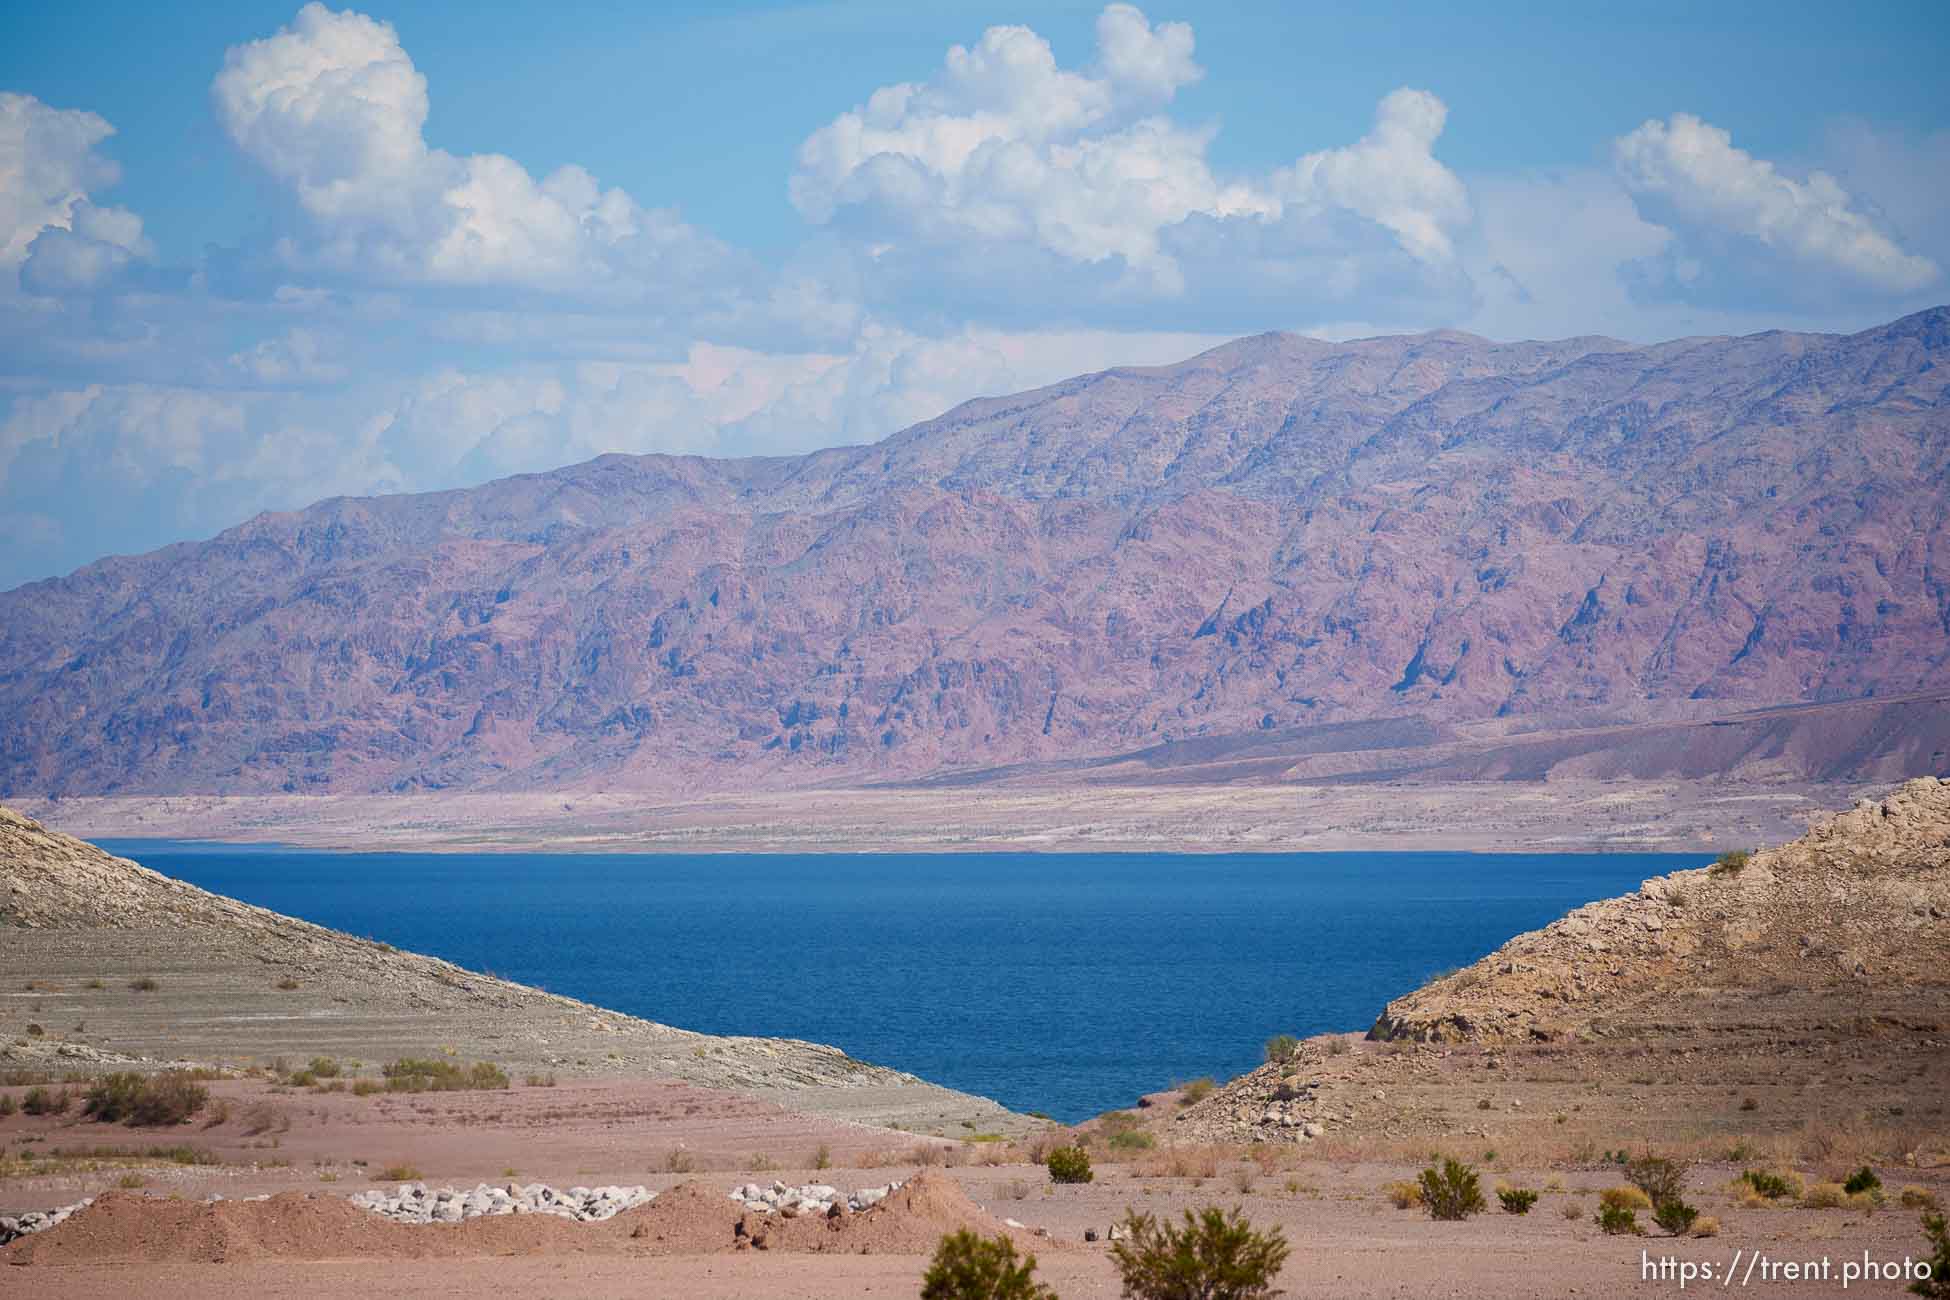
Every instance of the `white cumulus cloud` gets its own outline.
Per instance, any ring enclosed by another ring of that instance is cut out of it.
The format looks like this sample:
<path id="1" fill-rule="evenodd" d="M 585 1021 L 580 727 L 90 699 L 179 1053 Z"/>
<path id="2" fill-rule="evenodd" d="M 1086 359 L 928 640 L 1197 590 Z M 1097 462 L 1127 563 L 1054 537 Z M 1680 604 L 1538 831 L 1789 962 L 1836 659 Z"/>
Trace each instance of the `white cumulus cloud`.
<path id="1" fill-rule="evenodd" d="M 1446 124 L 1447 106 L 1428 91 L 1404 88 L 1388 94 L 1378 106 L 1373 130 L 1352 146 L 1309 154 L 1275 176 L 1275 190 L 1289 201 L 1307 205 L 1336 206 L 1352 211 L 1394 232 L 1404 249 L 1424 262 L 1446 261 L 1454 252 L 1450 231 L 1467 224 L 1472 213 L 1467 191 L 1461 179 L 1433 156 L 1433 147 Z"/>
<path id="2" fill-rule="evenodd" d="M 515 160 L 496 154 L 458 156 L 430 146 L 422 132 L 429 110 L 428 87 L 389 23 L 310 2 L 276 35 L 230 48 L 211 90 L 220 123 L 243 153 L 291 191 L 311 223 L 310 240 L 287 240 L 283 251 L 296 265 L 316 264 L 376 276 L 445 284 L 498 284 L 627 291 L 694 280 L 726 263 L 730 251 L 667 210 L 644 207 L 620 188 L 604 188 L 584 169 L 568 165 L 538 180 Z"/>
<path id="3" fill-rule="evenodd" d="M 811 135 L 801 146 L 790 185 L 792 201 L 811 222 L 845 228 L 863 241 L 878 264 L 897 265 L 910 244 L 945 248 L 971 242 L 1039 252 L 1063 265 L 1123 267 L 1111 288 L 1120 297 L 1174 298 L 1196 289 L 1199 268 L 1187 268 L 1185 253 L 1211 241 L 1186 229 L 1193 222 L 1225 222 L 1256 248 L 1272 244 L 1248 226 L 1339 225 L 1349 214 L 1389 232 L 1400 249 L 1423 263 L 1446 263 L 1454 253 L 1450 231 L 1471 219 L 1466 189 L 1432 153 L 1447 110 L 1428 92 L 1401 89 L 1382 100 L 1374 130 L 1355 145 L 1304 155 L 1292 165 L 1262 176 L 1221 177 L 1207 160 L 1214 129 L 1177 123 L 1165 111 L 1178 90 L 1200 78 L 1191 28 L 1181 23 L 1152 24 L 1138 9 L 1121 4 L 1107 8 L 1097 21 L 1097 60 L 1083 71 L 1060 67 L 1047 41 L 1025 26 L 991 27 L 973 47 L 953 46 L 932 80 L 888 86 Z M 1345 237 L 1330 252 L 1289 230 L 1282 242 L 1316 256 L 1346 256 Z"/>
<path id="4" fill-rule="evenodd" d="M 17 269 L 23 287 L 38 295 L 77 292 L 97 286 L 130 261 L 152 254 L 139 217 L 126 209 L 98 205 L 89 196 L 116 183 L 120 168 L 95 148 L 113 134 L 113 127 L 97 113 L 55 109 L 28 95 L 0 92 L 0 268 Z"/>
<path id="5" fill-rule="evenodd" d="M 1825 268 L 1870 288 L 1895 293 L 1913 292 L 1935 282 L 1940 270 L 1930 259 L 1909 253 L 1865 214 L 1832 175 L 1816 169 L 1800 182 L 1735 146 L 1729 132 L 1689 114 L 1677 113 L 1666 121 L 1650 120 L 1614 143 L 1614 161 L 1623 184 L 1634 194 L 1668 206 L 1679 221 L 1751 239 L 1797 262 Z"/>

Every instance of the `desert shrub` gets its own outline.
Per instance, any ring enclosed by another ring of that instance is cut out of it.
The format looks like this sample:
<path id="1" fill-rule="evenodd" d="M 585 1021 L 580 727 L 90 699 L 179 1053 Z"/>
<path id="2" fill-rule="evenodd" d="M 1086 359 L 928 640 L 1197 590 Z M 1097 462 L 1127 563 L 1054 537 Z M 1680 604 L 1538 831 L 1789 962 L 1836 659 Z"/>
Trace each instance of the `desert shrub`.
<path id="1" fill-rule="evenodd" d="M 17 1104 L 11 1093 L 0 1093 L 0 1119 L 14 1114 L 18 1108 Z"/>
<path id="2" fill-rule="evenodd" d="M 814 1153 L 813 1166 L 816 1170 L 824 1170 L 830 1168 L 832 1164 L 832 1154 L 830 1148 L 827 1144 L 821 1144 Z"/>
<path id="3" fill-rule="evenodd" d="M 1384 1195 L 1395 1208 L 1405 1210 L 1421 1204 L 1421 1190 L 1419 1184 L 1405 1180 L 1388 1183 L 1382 1190 Z"/>
<path id="4" fill-rule="evenodd" d="M 1654 1221 L 1671 1236 L 1680 1236 L 1691 1230 L 1698 1217 L 1698 1211 L 1677 1196 L 1672 1196 L 1656 1202 L 1654 1210 Z"/>
<path id="5" fill-rule="evenodd" d="M 1841 1208 L 1847 1203 L 1847 1196 L 1841 1184 L 1832 1182 L 1822 1182 L 1809 1187 L 1801 1198 L 1802 1208 L 1819 1209 L 1830 1209 Z"/>
<path id="6" fill-rule="evenodd" d="M 1291 1060 L 1299 1047 L 1299 1041 L 1294 1035 L 1282 1033 L 1269 1038 L 1264 1047 L 1266 1060 L 1271 1063 L 1280 1064 Z"/>
<path id="7" fill-rule="evenodd" d="M 1600 1192 L 1600 1203 L 1602 1207 L 1625 1209 L 1635 1211 L 1653 1209 L 1652 1202 L 1645 1192 L 1638 1188 L 1629 1186 L 1607 1188 Z"/>
<path id="8" fill-rule="evenodd" d="M 1721 854 L 1709 868 L 1709 873 L 1714 876 L 1736 875 L 1745 869 L 1751 859 L 1751 853 L 1746 850 L 1732 850 Z"/>
<path id="9" fill-rule="evenodd" d="M 1799 1189 L 1794 1185 L 1796 1180 L 1791 1181 L 1790 1177 L 1762 1170 L 1750 1169 L 1742 1173 L 1741 1178 L 1758 1196 L 1770 1200 L 1777 1200 L 1798 1194 Z"/>
<path id="10" fill-rule="evenodd" d="M 1123 1223 L 1125 1238 L 1112 1244 L 1110 1253 L 1123 1282 L 1123 1294 L 1133 1300 L 1262 1300 L 1275 1294 L 1272 1286 L 1290 1251 L 1282 1233 L 1277 1227 L 1261 1234 L 1235 1209 L 1230 1214 L 1209 1206 L 1199 1214 L 1186 1209 L 1182 1228 L 1129 1210 Z"/>
<path id="11" fill-rule="evenodd" d="M 1155 1142 L 1151 1135 L 1139 1129 L 1124 1129 L 1111 1133 L 1107 1143 L 1114 1150 L 1148 1150 L 1154 1148 Z"/>
<path id="12" fill-rule="evenodd" d="M 1419 1181 L 1420 1199 L 1432 1218 L 1438 1220 L 1460 1220 L 1480 1211 L 1486 1206 L 1474 1168 L 1452 1158 L 1445 1158 L 1439 1170 L 1432 1165 L 1421 1173 Z"/>
<path id="13" fill-rule="evenodd" d="M 1597 1224 L 1606 1235 L 1642 1235 L 1642 1230 L 1637 1221 L 1635 1210 L 1621 1205 L 1602 1204 L 1596 1218 Z"/>
<path id="14" fill-rule="evenodd" d="M 150 992 L 157 991 L 160 987 L 159 982 L 152 977 L 144 976 L 132 980 L 129 985 L 130 990 L 140 992 Z"/>
<path id="15" fill-rule="evenodd" d="M 557 1079 L 553 1072 L 548 1073 L 530 1073 L 525 1076 L 524 1083 L 526 1087 L 557 1087 Z"/>
<path id="16" fill-rule="evenodd" d="M 312 1058 L 307 1071 L 318 1079 L 330 1079 L 339 1077 L 342 1071 L 340 1064 L 333 1058 L 322 1056 Z"/>
<path id="17" fill-rule="evenodd" d="M 1928 1189 L 1916 1184 L 1907 1184 L 1902 1187 L 1899 1194 L 1900 1204 L 1907 1208 L 1934 1210 L 1939 1208 L 1938 1198 Z"/>
<path id="18" fill-rule="evenodd" d="M 1562 1205 L 1560 1213 L 1564 1219 L 1575 1222 L 1583 1217 L 1582 1202 L 1572 1201 Z"/>
<path id="19" fill-rule="evenodd" d="M 1882 1186 L 1881 1180 L 1869 1166 L 1863 1166 L 1848 1178 L 1843 1185 L 1844 1192 L 1849 1195 L 1870 1193 L 1880 1190 Z"/>
<path id="20" fill-rule="evenodd" d="M 696 1171 L 697 1163 L 694 1154 L 681 1148 L 668 1151 L 664 1161 L 664 1170 L 669 1173 L 686 1174 Z"/>
<path id="21" fill-rule="evenodd" d="M 1665 1201 L 1679 1197 L 1683 1190 L 1685 1168 L 1682 1164 L 1665 1157 L 1648 1154 L 1629 1161 L 1625 1170 L 1627 1181 L 1644 1193 L 1654 1207 Z"/>
<path id="22" fill-rule="evenodd" d="M 497 1066 L 487 1061 L 466 1065 L 442 1059 L 401 1058 L 382 1067 L 389 1091 L 414 1092 L 508 1089 L 511 1085 L 508 1076 Z"/>
<path id="23" fill-rule="evenodd" d="M 1185 1084 L 1180 1090 L 1180 1103 L 1187 1106 L 1197 1103 L 1212 1093 L 1216 1086 L 1215 1081 L 1209 1077 L 1202 1077 Z"/>
<path id="24" fill-rule="evenodd" d="M 1721 1229 L 1719 1221 L 1714 1216 L 1702 1216 L 1693 1224 L 1692 1235 L 1696 1238 L 1710 1238 L 1717 1237 Z"/>
<path id="25" fill-rule="evenodd" d="M 187 1120 L 208 1102 L 209 1092 L 185 1071 L 170 1071 L 148 1077 L 134 1072 L 119 1072 L 105 1076 L 88 1089 L 84 1101 L 83 1112 L 85 1116 L 107 1123 L 124 1122 L 132 1126 L 156 1126 L 178 1124 Z"/>
<path id="26" fill-rule="evenodd" d="M 301 987 L 301 983 L 294 978 L 287 976 L 276 982 L 275 987 L 281 991 L 295 991 Z"/>
<path id="27" fill-rule="evenodd" d="M 1518 1215 L 1526 1215 L 1538 1199 L 1538 1193 L 1532 1189 L 1508 1187 L 1499 1187 L 1496 1193 L 1505 1212 Z"/>
<path id="28" fill-rule="evenodd" d="M 365 1078 L 353 1080 L 350 1090 L 354 1096 L 365 1097 L 387 1091 L 386 1085 L 378 1081 Z"/>
<path id="29" fill-rule="evenodd" d="M 1950 1300 L 1950 1226 L 1941 1212 L 1924 1216 L 1922 1223 L 1923 1230 L 1932 1250 L 1929 1276 L 1912 1283 L 1910 1291 L 1914 1294 L 1936 1300 Z"/>
<path id="30" fill-rule="evenodd" d="M 1046 1160 L 1046 1165 L 1052 1182 L 1060 1184 L 1080 1184 L 1092 1182 L 1094 1176 L 1088 1154 L 1080 1146 L 1057 1147 L 1050 1151 Z"/>
<path id="31" fill-rule="evenodd" d="M 42 1086 L 37 1086 L 29 1089 L 22 1098 L 21 1109 L 25 1114 L 39 1116 L 65 1113 L 71 1097 L 66 1089 L 54 1091 Z"/>
<path id="32" fill-rule="evenodd" d="M 414 1182 L 422 1178 L 422 1171 L 409 1164 L 402 1163 L 389 1166 L 381 1171 L 380 1180 L 388 1182 Z"/>
<path id="33" fill-rule="evenodd" d="M 988 1239 L 965 1229 L 941 1238 L 923 1280 L 921 1300 L 1057 1300 L 1054 1291 L 1034 1280 L 1035 1258 L 1032 1254 L 1019 1261 L 1015 1245 L 1005 1234 Z"/>

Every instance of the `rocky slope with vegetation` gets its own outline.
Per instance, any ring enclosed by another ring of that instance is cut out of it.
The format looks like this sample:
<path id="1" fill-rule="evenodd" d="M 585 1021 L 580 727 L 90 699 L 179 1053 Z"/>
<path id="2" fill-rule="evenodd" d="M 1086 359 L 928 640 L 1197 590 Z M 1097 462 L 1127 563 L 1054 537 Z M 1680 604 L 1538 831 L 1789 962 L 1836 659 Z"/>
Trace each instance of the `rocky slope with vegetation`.
<path id="1" fill-rule="evenodd" d="M 1636 895 L 1591 903 L 1538 931 L 1518 936 L 1485 958 L 1389 1004 L 1372 1031 L 1375 1038 L 1465 1042 L 1611 1035 L 1667 1018 L 1678 1000 L 1706 1000 L 1731 1017 L 1756 1004 L 1805 1008 L 1806 1019 L 1825 1022 L 1844 1007 L 1854 1016 L 1888 1014 L 1897 1025 L 1934 1031 L 1950 1014 L 1950 784 L 1928 776 L 1817 824 L 1804 838 L 1777 848 L 1727 853 L 1712 865 L 1648 879 Z"/>
<path id="2" fill-rule="evenodd" d="M 1008 1130 L 1017 1119 L 993 1102 L 938 1087 L 898 1071 L 854 1060 L 836 1048 L 797 1040 L 711 1036 L 662 1025 L 308 923 L 200 890 L 0 807 L 0 981 L 26 994 L 12 1000 L 0 1033 L 0 1070 L 83 1070 L 178 1061 L 221 1064 L 328 1056 L 378 1062 L 427 1056 L 491 1060 L 513 1075 L 631 1075 L 767 1095 L 794 1109 L 926 1129 L 969 1123 Z"/>
<path id="3" fill-rule="evenodd" d="M 707 788 L 808 785 L 1123 754 L 1179 740 L 1288 734 L 1301 757 L 1332 724 L 1379 719 L 1352 748 L 1403 751 L 1452 738 L 1450 724 L 1502 718 L 1512 729 L 1699 718 L 1758 704 L 1895 696 L 1937 686 L 1950 668 L 1949 307 L 1848 336 L 1773 333 L 1638 346 L 1600 338 L 1503 344 L 1452 332 L 1332 343 L 1281 334 L 1244 339 L 1171 367 L 1108 370 L 1029 393 L 974 401 L 877 444 L 760 461 L 621 455 L 459 492 L 332 501 L 0 594 L 0 795 Z M 1778 777 L 1890 781 L 1889 749 L 1767 743 L 1715 756 Z M 1569 752 L 1464 762 L 1482 780 L 1595 761 Z M 1894 743 L 1910 761 L 1946 747 L 1941 727 Z"/>
<path id="4" fill-rule="evenodd" d="M 1950 1120 L 1940 1082 L 1950 1068 L 1950 782 L 1925 776 L 1819 823 L 1797 841 L 1648 880 L 1634 895 L 1592 903 L 1388 1004 L 1364 1042 L 1345 1035 L 1312 1039 L 1175 1112 L 1166 1131 L 1218 1140 L 1491 1138 L 1599 1152 L 1637 1140 L 1667 1143 L 1773 1132 L 1882 1132 L 1895 1149 L 1950 1161 Z"/>

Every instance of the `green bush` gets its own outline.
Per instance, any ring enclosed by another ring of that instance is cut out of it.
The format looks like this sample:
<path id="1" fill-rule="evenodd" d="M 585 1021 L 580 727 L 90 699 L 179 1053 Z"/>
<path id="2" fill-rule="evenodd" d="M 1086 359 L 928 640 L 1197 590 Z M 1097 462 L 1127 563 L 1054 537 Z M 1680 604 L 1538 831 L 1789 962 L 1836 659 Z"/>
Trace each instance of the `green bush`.
<path id="1" fill-rule="evenodd" d="M 1698 1211 L 1676 1196 L 1655 1202 L 1654 1221 L 1671 1236 L 1682 1236 L 1691 1229 L 1698 1215 Z"/>
<path id="2" fill-rule="evenodd" d="M 1627 1181 L 1644 1193 L 1655 1208 L 1665 1201 L 1677 1199 L 1682 1194 L 1685 1171 L 1685 1166 L 1669 1158 L 1648 1154 L 1628 1162 L 1625 1170 Z"/>
<path id="3" fill-rule="evenodd" d="M 1202 1077 L 1184 1085 L 1180 1090 L 1180 1104 L 1188 1106 L 1203 1100 L 1215 1090 L 1216 1084 L 1211 1077 Z"/>
<path id="4" fill-rule="evenodd" d="M 1108 1140 L 1108 1146 L 1115 1150 L 1151 1150 L 1156 1143 L 1150 1134 L 1138 1129 L 1124 1129 L 1111 1134 Z"/>
<path id="5" fill-rule="evenodd" d="M 1292 1059 L 1299 1046 L 1299 1041 L 1294 1035 L 1281 1033 L 1272 1037 L 1265 1043 L 1265 1056 L 1267 1061 L 1276 1064 L 1284 1063 Z"/>
<path id="6" fill-rule="evenodd" d="M 1056 1300 L 1055 1292 L 1032 1278 L 1037 1261 L 1032 1254 L 1018 1262 L 1016 1247 L 1006 1235 L 986 1239 L 964 1228 L 940 1240 L 924 1278 L 920 1300 Z"/>
<path id="7" fill-rule="evenodd" d="M 1733 850 L 1721 854 L 1709 868 L 1709 874 L 1715 876 L 1736 875 L 1745 869 L 1752 857 L 1748 850 Z"/>
<path id="8" fill-rule="evenodd" d="M 1788 1179 L 1780 1175 L 1759 1170 L 1750 1169 L 1743 1172 L 1741 1178 L 1758 1195 L 1766 1199 L 1773 1200 L 1781 1199 L 1792 1194 L 1793 1189 Z"/>
<path id="9" fill-rule="evenodd" d="M 1643 1235 L 1637 1220 L 1635 1210 L 1621 1205 L 1607 1204 L 1601 1206 L 1595 1221 L 1606 1235 Z"/>
<path id="10" fill-rule="evenodd" d="M 1461 1220 L 1486 1208 L 1480 1188 L 1478 1177 L 1473 1168 L 1453 1158 L 1445 1158 L 1439 1170 L 1432 1166 L 1421 1173 L 1419 1183 L 1422 1202 L 1434 1220 Z"/>
<path id="11" fill-rule="evenodd" d="M 1538 1193 L 1534 1190 L 1522 1188 L 1498 1188 L 1497 1193 L 1503 1209 L 1508 1213 L 1519 1215 L 1527 1214 L 1538 1199 Z"/>
<path id="12" fill-rule="evenodd" d="M 56 1092 L 40 1085 L 29 1089 L 22 1098 L 21 1109 L 25 1114 L 39 1116 L 65 1113 L 71 1097 L 65 1088 Z"/>
<path id="13" fill-rule="evenodd" d="M 308 1073 L 320 1079 L 328 1079 L 340 1077 L 341 1072 L 341 1065 L 333 1058 L 321 1056 L 313 1058 L 308 1067 Z"/>
<path id="14" fill-rule="evenodd" d="M 1056 1147 L 1048 1153 L 1046 1163 L 1052 1182 L 1062 1184 L 1082 1184 L 1092 1182 L 1094 1175 L 1088 1155 L 1081 1147 Z"/>
<path id="15" fill-rule="evenodd" d="M 510 1078 L 497 1066 L 487 1061 L 466 1065 L 446 1060 L 403 1058 L 381 1067 L 388 1090 L 398 1092 L 454 1091 L 507 1089 L 511 1087 Z"/>
<path id="16" fill-rule="evenodd" d="M 1932 1249 L 1929 1277 L 1911 1283 L 1910 1292 L 1934 1300 L 1950 1300 L 1950 1231 L 1943 1213 L 1925 1215 L 1921 1224 Z"/>
<path id="17" fill-rule="evenodd" d="M 1847 1179 L 1842 1186 L 1846 1194 L 1853 1195 L 1876 1192 L 1881 1189 L 1882 1183 L 1871 1167 L 1864 1166 Z"/>
<path id="18" fill-rule="evenodd" d="M 132 1126 L 155 1126 L 179 1124 L 190 1118 L 208 1102 L 209 1092 L 186 1071 L 169 1071 L 148 1077 L 134 1072 L 119 1072 L 105 1076 L 89 1088 L 84 1101 L 83 1114 L 100 1122 L 110 1123 L 125 1122 Z"/>
<path id="19" fill-rule="evenodd" d="M 1260 1234 L 1235 1208 L 1229 1215 L 1214 1206 L 1198 1214 L 1185 1210 L 1183 1228 L 1161 1223 L 1149 1215 L 1128 1211 L 1123 1225 L 1125 1238 L 1112 1244 L 1110 1253 L 1123 1281 L 1123 1295 L 1134 1300 L 1262 1300 L 1275 1294 L 1272 1286 L 1290 1251 L 1282 1233 L 1276 1228 Z"/>
<path id="20" fill-rule="evenodd" d="M 16 1113 L 17 1104 L 11 1093 L 0 1093 L 0 1118 L 8 1117 Z"/>

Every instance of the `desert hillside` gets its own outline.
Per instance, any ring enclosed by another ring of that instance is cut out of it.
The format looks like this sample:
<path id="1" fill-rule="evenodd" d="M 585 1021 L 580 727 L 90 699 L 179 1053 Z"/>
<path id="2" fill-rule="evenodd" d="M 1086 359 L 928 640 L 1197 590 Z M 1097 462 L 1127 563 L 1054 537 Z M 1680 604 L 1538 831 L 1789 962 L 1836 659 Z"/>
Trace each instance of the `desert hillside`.
<path id="1" fill-rule="evenodd" d="M 1880 1132 L 1903 1149 L 1950 1153 L 1950 1127 L 1941 1082 L 1950 1066 L 1950 782 L 1925 776 L 1824 820 L 1792 843 L 1649 880 L 1635 895 L 1592 903 L 1388 1004 L 1364 1042 L 1333 1035 L 1302 1042 L 1289 1062 L 1270 1062 L 1178 1112 L 1169 1127 L 1225 1140 L 1369 1139 L 1420 1135 L 1579 1143 L 1704 1141 L 1716 1135 L 1799 1132 L 1832 1126 Z"/>
<path id="2" fill-rule="evenodd" d="M 1785 1024 L 1798 1009 L 1811 1025 L 1830 1020 L 1841 1008 L 1897 1026 L 1933 1025 L 1950 1012 L 1950 784 L 1927 776 L 1826 820 L 1793 843 L 1648 880 L 1636 895 L 1588 904 L 1540 931 L 1520 935 L 1476 963 L 1391 1003 L 1372 1030 L 1376 1038 L 1483 1042 L 1624 1035 L 1668 1019 L 1681 1004 L 1694 1019 L 1737 1024 L 1763 1006 Z"/>
<path id="3" fill-rule="evenodd" d="M 876 444 L 763 461 L 617 456 L 456 492 L 332 501 L 0 594 L 0 795 L 422 791 L 740 789 L 903 779 L 955 770 L 1129 755 L 1188 739 L 1274 737 L 1291 764 L 1329 744 L 1412 770 L 1417 747 L 1471 740 L 1452 727 L 1494 720 L 1512 732 L 1709 718 L 1760 705 L 1891 697 L 1939 686 L 1950 664 L 1947 566 L 1950 308 L 1847 336 L 1775 333 L 1636 346 L 1602 338 L 1504 344 L 1452 332 L 1331 344 L 1283 334 L 1243 339 L 1171 367 L 1109 370 L 1024 394 L 973 401 Z M 1941 712 L 1880 744 L 1709 745 L 1714 763 L 1791 779 L 1890 781 L 1948 745 Z M 1508 778 L 1537 766 L 1647 777 L 1667 749 L 1642 736 L 1637 758 L 1563 750 L 1439 755 L 1458 771 Z M 1350 737 L 1318 729 L 1366 719 L 1373 730 Z"/>
<path id="4" fill-rule="evenodd" d="M 0 806 L 0 982 L 22 994 L 0 1041 L 0 1069 L 70 1071 L 181 1061 L 235 1067 L 323 1055 L 377 1062 L 436 1054 L 494 1062 L 513 1075 L 636 1077 L 765 1095 L 799 1110 L 927 1129 L 970 1118 L 1006 1128 L 1014 1117 L 992 1102 L 943 1089 L 895 1070 L 856 1061 L 835 1048 L 794 1040 L 709 1036 L 646 1021 L 214 895 L 67 836 Z"/>

